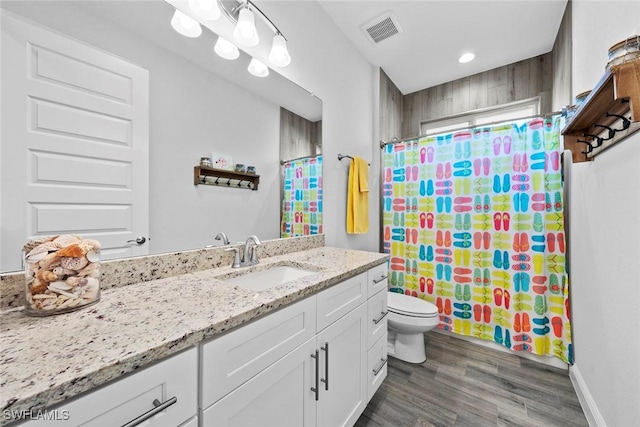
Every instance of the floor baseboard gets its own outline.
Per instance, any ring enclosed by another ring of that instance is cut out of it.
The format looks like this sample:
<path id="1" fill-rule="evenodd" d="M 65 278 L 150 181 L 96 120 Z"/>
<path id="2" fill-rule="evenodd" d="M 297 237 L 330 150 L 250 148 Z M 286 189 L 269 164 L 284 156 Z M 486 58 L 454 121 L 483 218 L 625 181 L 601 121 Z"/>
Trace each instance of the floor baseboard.
<path id="1" fill-rule="evenodd" d="M 569 370 L 569 376 L 586 418 L 591 427 L 607 427 L 605 422 L 597 407 L 595 402 L 589 391 L 587 386 L 579 370 L 578 366 L 574 364 Z"/>

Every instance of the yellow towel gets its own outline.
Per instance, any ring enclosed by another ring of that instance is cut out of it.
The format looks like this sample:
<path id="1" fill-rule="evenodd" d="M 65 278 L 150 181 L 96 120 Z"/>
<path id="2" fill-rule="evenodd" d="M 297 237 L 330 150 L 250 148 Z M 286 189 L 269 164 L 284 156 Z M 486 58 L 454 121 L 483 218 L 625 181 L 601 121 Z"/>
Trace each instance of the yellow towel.
<path id="1" fill-rule="evenodd" d="M 363 234 L 367 233 L 369 228 L 368 207 L 368 194 L 369 190 L 368 183 L 368 171 L 369 167 L 366 161 L 360 157 L 356 157 L 352 160 L 349 171 L 348 186 L 347 211 L 347 233 L 352 234 Z"/>

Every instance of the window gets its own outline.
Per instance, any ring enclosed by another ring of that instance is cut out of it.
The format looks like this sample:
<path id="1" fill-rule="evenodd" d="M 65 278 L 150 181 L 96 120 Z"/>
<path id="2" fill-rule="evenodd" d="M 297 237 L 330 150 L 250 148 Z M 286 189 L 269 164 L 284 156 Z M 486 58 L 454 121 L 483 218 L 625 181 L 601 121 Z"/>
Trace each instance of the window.
<path id="1" fill-rule="evenodd" d="M 459 115 L 447 118 L 424 122 L 421 123 L 421 135 L 432 135 L 490 124 L 496 124 L 509 121 L 514 121 L 518 124 L 524 123 L 526 118 L 539 114 L 540 99 L 537 97 L 496 107 L 482 109 Z"/>

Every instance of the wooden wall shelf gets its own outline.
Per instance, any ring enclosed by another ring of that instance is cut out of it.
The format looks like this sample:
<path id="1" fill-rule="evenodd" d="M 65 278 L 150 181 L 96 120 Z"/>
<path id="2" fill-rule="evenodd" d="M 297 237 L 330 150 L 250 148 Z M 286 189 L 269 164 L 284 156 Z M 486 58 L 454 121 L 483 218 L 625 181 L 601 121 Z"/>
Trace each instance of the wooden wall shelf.
<path id="1" fill-rule="evenodd" d="M 238 172 L 201 166 L 194 166 L 194 185 L 210 185 L 227 187 L 232 188 L 242 188 L 257 191 L 259 183 L 259 175 Z"/>
<path id="2" fill-rule="evenodd" d="M 570 149 L 572 153 L 573 162 L 582 162 L 592 160 L 595 156 L 619 142 L 640 129 L 640 90 L 634 69 L 640 70 L 640 58 L 615 67 L 610 71 L 608 70 L 575 113 L 567 122 L 563 130 L 565 148 Z M 628 128 L 623 130 L 624 120 L 617 116 L 623 116 L 629 120 Z M 617 130 L 610 139 L 610 132 L 606 127 Z M 602 138 L 602 143 L 598 146 L 598 137 Z"/>

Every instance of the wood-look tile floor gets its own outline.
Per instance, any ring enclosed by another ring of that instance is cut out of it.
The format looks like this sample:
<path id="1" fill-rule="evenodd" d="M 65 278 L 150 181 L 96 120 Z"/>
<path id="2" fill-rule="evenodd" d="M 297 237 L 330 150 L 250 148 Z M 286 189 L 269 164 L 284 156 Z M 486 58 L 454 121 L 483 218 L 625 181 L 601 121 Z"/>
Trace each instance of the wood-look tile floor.
<path id="1" fill-rule="evenodd" d="M 355 427 L 499 426 L 589 426 L 566 371 L 522 358 L 512 354 L 488 348 L 457 338 L 432 331 L 425 335 L 427 359 L 423 364 L 411 364 L 389 357 L 387 377 L 357 422 Z"/>

